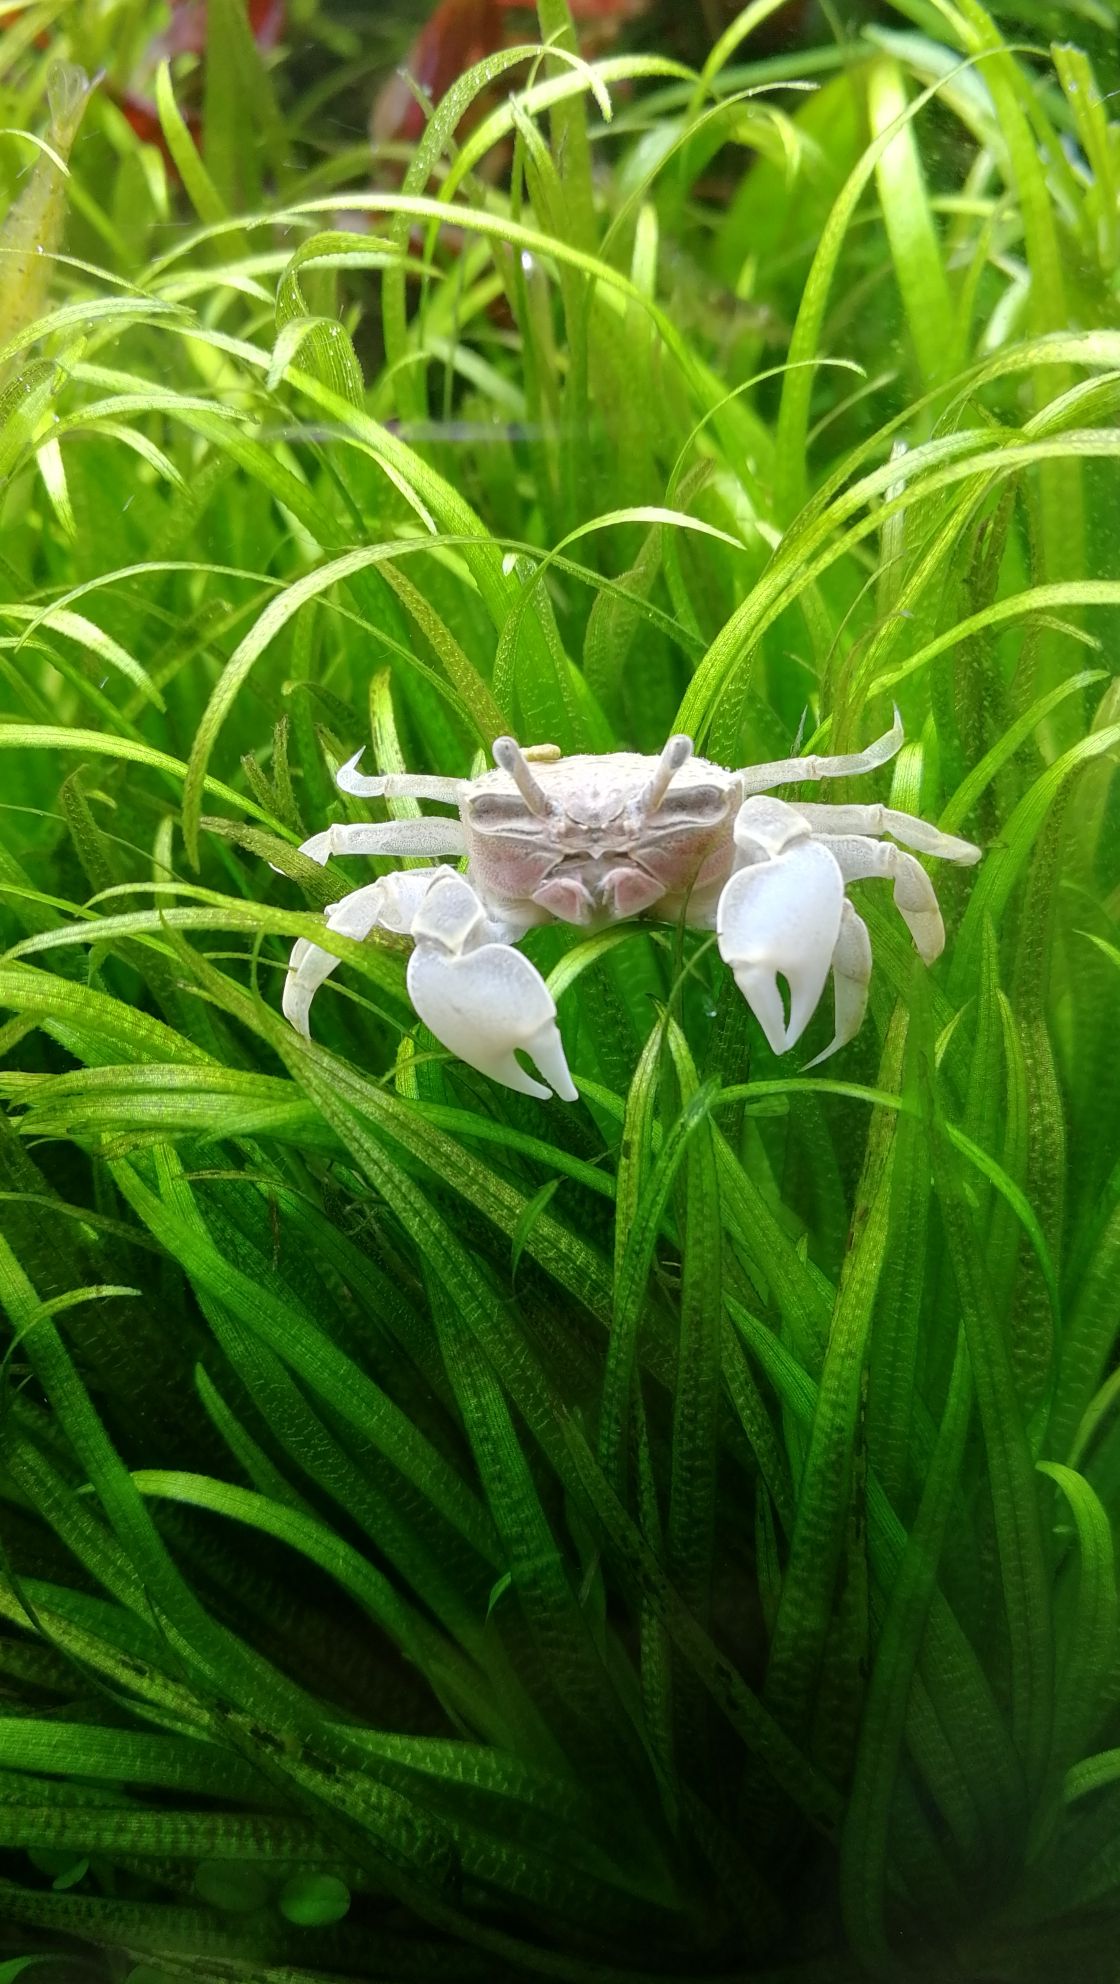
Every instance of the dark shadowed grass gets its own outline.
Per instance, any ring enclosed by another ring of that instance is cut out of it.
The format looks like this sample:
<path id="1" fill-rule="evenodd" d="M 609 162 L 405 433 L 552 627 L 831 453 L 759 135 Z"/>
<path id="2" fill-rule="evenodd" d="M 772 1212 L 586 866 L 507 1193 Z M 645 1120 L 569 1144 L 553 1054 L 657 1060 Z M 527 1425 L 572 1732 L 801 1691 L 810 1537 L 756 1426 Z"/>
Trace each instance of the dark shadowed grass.
<path id="1" fill-rule="evenodd" d="M 899 5 L 891 24 L 774 59 L 751 52 L 770 5 L 750 7 L 698 72 L 650 54 L 578 61 L 562 3 L 545 5 L 527 67 L 499 54 L 453 87 L 406 166 L 372 184 L 355 138 L 300 105 L 297 60 L 263 63 L 234 0 L 217 0 L 201 153 L 162 74 L 157 102 L 176 178 L 100 91 L 77 143 L 52 313 L 0 342 L 0 1091 L 0 1298 L 10 1323 L 0 1444 L 0 1952 L 79 1979 L 645 1979 L 1113 1978 L 1120 1919 L 1120 1658 L 1113 1534 L 1120 1507 L 1117 744 L 1120 160 L 1109 10 L 1076 9 L 1087 47 L 1011 44 L 976 2 Z M 306 1043 L 278 1017 L 287 951 L 371 865 L 312 866 L 299 840 L 361 811 L 332 782 L 359 744 L 381 768 L 465 774 L 502 729 L 569 749 L 656 749 L 677 728 L 726 765 L 861 745 L 886 729 L 897 701 L 909 740 L 889 773 L 828 797 L 878 797 L 984 844 L 980 869 L 937 873 L 950 945 L 928 975 L 878 885 L 858 890 L 877 959 L 865 1030 L 825 1071 L 768 1051 L 710 942 L 669 929 L 533 933 L 525 947 L 552 983 L 581 1103 L 541 1107 L 451 1062 L 414 1021 L 398 947 L 345 942 Z M 1 31 L 4 126 L 42 132 L 50 5 L 31 5 Z M 118 7 L 114 42 L 83 0 L 52 36 L 91 72 L 149 32 L 147 6 Z M 4 136 L 0 164 L 13 194 L 33 148 Z"/>

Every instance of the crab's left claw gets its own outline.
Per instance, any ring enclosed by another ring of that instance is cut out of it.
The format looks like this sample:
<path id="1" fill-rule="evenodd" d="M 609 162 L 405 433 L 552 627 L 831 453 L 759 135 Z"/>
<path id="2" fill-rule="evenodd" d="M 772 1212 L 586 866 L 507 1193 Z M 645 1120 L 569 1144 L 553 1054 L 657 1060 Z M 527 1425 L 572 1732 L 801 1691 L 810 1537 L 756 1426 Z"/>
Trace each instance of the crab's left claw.
<path id="1" fill-rule="evenodd" d="M 408 964 L 407 983 L 412 1005 L 430 1030 L 446 1049 L 490 1078 L 543 1101 L 554 1092 L 565 1101 L 578 1101 L 558 1029 L 555 1003 L 539 972 L 529 960 L 506 943 L 478 941 L 485 927 L 485 912 L 465 878 L 450 874 L 432 887 L 411 927 L 416 946 Z M 527 1052 L 550 1087 L 534 1080 L 517 1062 L 516 1051 Z"/>
<path id="2" fill-rule="evenodd" d="M 825 847 L 811 841 L 788 807 L 779 801 L 750 799 L 743 805 L 734 837 L 751 864 L 734 873 L 723 889 L 717 909 L 718 946 L 775 1054 L 784 1053 L 800 1039 L 822 996 L 840 932 L 844 901 L 844 882 L 837 862 Z M 778 980 L 779 973 L 789 987 L 789 1016 L 787 1021 Z"/>

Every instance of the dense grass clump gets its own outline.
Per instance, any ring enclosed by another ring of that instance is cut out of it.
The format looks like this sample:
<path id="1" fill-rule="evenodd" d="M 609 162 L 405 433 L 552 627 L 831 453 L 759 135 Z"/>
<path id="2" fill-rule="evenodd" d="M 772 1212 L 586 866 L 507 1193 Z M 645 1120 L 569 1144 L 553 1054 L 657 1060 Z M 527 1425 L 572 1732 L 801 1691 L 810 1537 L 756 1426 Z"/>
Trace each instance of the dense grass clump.
<path id="1" fill-rule="evenodd" d="M 793 1980 L 1114 1978 L 1120 1919 L 1120 1652 L 1117 1603 L 1120 968 L 1115 644 L 1120 604 L 1120 133 L 1112 8 L 1022 8 L 1006 37 L 977 0 L 901 0 L 875 24 L 756 55 L 776 3 L 756 0 L 696 67 L 653 52 L 578 58 L 564 0 L 540 0 L 539 43 L 498 52 L 451 87 L 417 144 L 369 165 L 370 50 L 307 4 L 266 56 L 237 0 L 211 0 L 204 83 L 185 57 L 151 79 L 163 145 L 138 138 L 119 100 L 159 17 L 146 0 L 33 0 L 0 30 L 4 199 L 27 184 L 55 59 L 108 71 L 85 110 L 43 294 L 29 318 L 9 284 L 0 357 L 0 1301 L 8 1317 L 0 1462 L 0 1971 L 107 1980 Z M 826 1069 L 769 1053 L 710 942 L 674 929 L 534 932 L 524 947 L 552 983 L 581 1102 L 539 1106 L 452 1062 L 415 1023 L 399 946 L 346 943 L 306 1043 L 278 1015 L 286 954 L 371 867 L 301 858 L 305 835 L 362 811 L 333 787 L 339 762 L 465 774 L 502 730 L 572 750 L 655 749 L 678 728 L 724 765 L 860 746 L 888 728 L 897 701 L 909 739 L 890 773 L 829 797 L 878 797 L 984 844 L 977 871 L 938 871 L 950 946 L 927 975 L 878 884 L 857 888 L 877 962 L 861 1036 Z M 1046 47 L 1056 10 L 1085 43 Z"/>

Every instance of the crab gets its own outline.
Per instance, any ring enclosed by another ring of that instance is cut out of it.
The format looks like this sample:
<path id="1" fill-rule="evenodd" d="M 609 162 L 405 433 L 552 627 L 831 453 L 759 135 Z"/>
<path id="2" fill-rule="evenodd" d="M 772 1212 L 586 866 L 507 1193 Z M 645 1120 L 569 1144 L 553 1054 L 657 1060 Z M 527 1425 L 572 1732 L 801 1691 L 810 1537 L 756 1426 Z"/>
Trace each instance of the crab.
<path id="1" fill-rule="evenodd" d="M 406 987 L 418 1016 L 444 1048 L 496 1082 L 539 1099 L 578 1100 L 559 1034 L 555 1001 L 539 971 L 515 946 L 532 927 L 558 922 L 591 931 L 622 921 L 651 919 L 715 933 L 718 948 L 774 1053 L 783 1054 L 799 1041 L 833 975 L 834 1038 L 810 1067 L 847 1045 L 863 1023 L 873 962 L 867 927 L 845 894 L 848 882 L 878 877 L 892 881 L 894 901 L 924 962 L 931 964 L 944 948 L 945 930 L 932 883 L 912 851 L 967 866 L 980 858 L 980 849 L 907 813 L 884 806 L 793 802 L 770 796 L 774 788 L 872 771 L 894 758 L 904 739 L 898 710 L 891 730 L 857 754 L 787 758 L 732 771 L 695 755 L 691 738 L 674 734 L 656 757 L 625 752 L 564 757 L 553 744 L 525 748 L 506 735 L 492 744 L 495 768 L 469 780 L 394 773 L 370 778 L 358 772 L 361 751 L 335 774 L 340 790 L 353 796 L 426 800 L 453 806 L 459 815 L 333 825 L 305 842 L 300 851 L 322 865 L 333 856 L 466 857 L 462 869 L 444 862 L 387 873 L 327 907 L 330 932 L 361 941 L 380 931 L 412 940 Z M 293 947 L 283 994 L 283 1013 L 306 1035 L 312 999 L 339 959 L 303 938 Z M 516 1057 L 527 1054 L 545 1082 L 535 1080 Z"/>

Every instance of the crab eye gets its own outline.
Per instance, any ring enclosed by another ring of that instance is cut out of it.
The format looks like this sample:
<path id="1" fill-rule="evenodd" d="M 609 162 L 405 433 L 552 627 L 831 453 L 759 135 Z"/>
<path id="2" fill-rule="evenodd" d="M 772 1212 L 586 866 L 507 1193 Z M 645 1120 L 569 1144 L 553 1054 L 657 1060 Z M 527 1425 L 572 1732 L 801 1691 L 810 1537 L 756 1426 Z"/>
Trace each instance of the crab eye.
<path id="1" fill-rule="evenodd" d="M 482 831 L 498 831 L 503 828 L 531 826 L 533 818 L 532 812 L 518 793 L 483 793 L 469 803 L 468 816 L 470 825 Z"/>
<path id="2" fill-rule="evenodd" d="M 713 823 L 721 817 L 726 808 L 727 794 L 717 787 L 697 785 L 692 787 L 671 788 L 664 796 L 656 810 L 655 819 L 675 824 L 694 823 L 704 824 Z"/>

